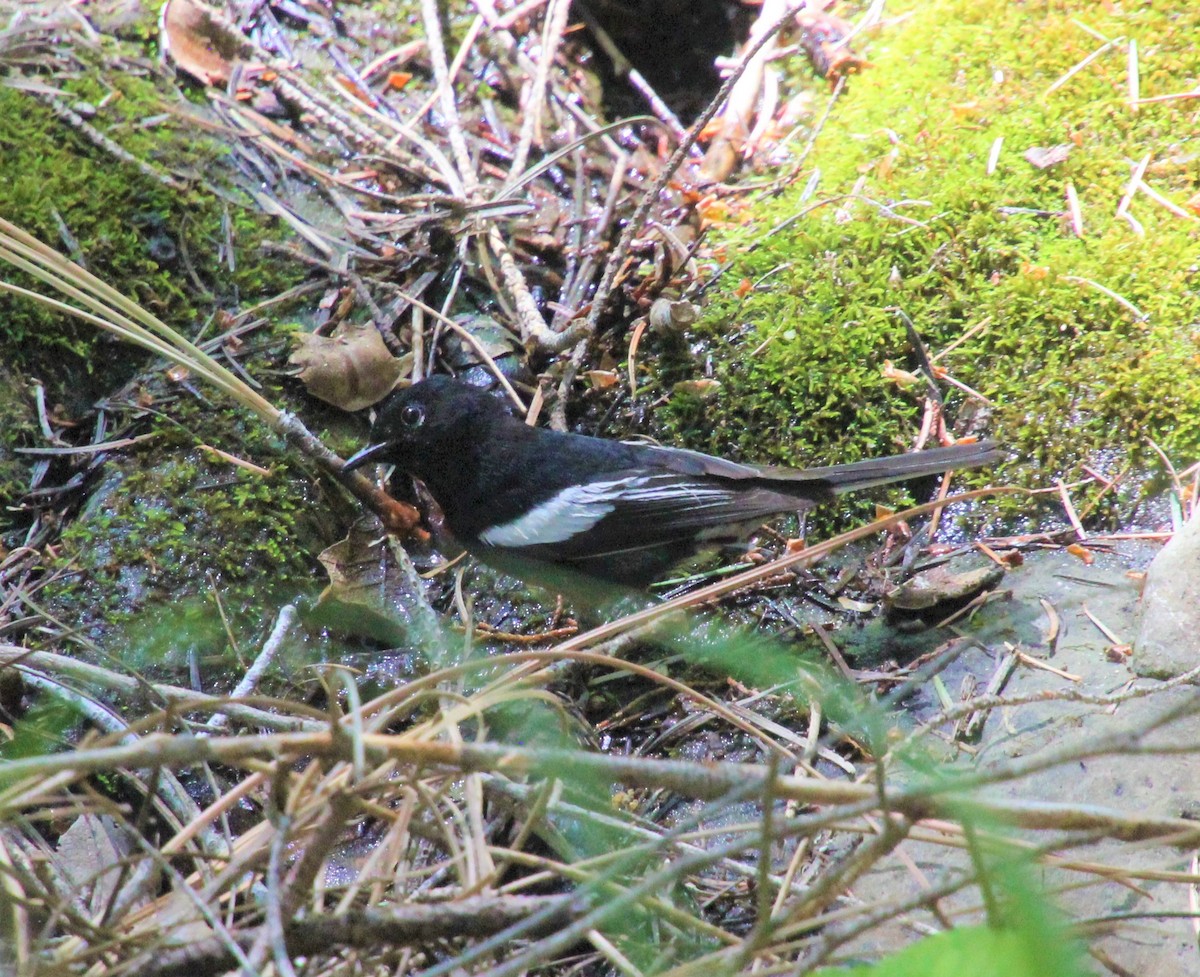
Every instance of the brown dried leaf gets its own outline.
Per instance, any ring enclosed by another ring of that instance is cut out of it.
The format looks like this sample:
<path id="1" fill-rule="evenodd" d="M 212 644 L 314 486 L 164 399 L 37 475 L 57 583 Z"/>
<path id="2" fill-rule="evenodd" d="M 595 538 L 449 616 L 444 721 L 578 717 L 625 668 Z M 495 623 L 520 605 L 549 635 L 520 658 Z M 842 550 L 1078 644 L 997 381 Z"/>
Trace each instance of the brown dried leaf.
<path id="1" fill-rule="evenodd" d="M 584 373 L 593 388 L 603 390 L 611 387 L 619 382 L 619 377 L 614 371 L 602 370 L 591 370 Z"/>
<path id="2" fill-rule="evenodd" d="M 896 367 L 892 360 L 885 360 L 881 373 L 883 378 L 894 382 L 900 386 L 909 386 L 923 382 L 921 378 L 916 374 L 906 370 Z"/>
<path id="3" fill-rule="evenodd" d="M 1109 646 L 1106 650 L 1106 660 L 1112 663 L 1119 664 L 1123 664 L 1129 659 L 1132 654 L 1132 646 L 1124 644 Z"/>
<path id="4" fill-rule="evenodd" d="M 652 303 L 648 316 L 649 325 L 655 331 L 662 334 L 680 334 L 687 330 L 698 320 L 700 311 L 698 306 L 688 301 L 677 301 L 659 297 Z"/>
<path id="5" fill-rule="evenodd" d="M 1093 564 L 1095 560 L 1095 555 L 1089 548 L 1077 543 L 1072 543 L 1065 548 L 1067 552 L 1089 566 Z"/>
<path id="6" fill-rule="evenodd" d="M 360 410 L 377 402 L 393 389 L 406 368 L 406 358 L 397 359 L 388 351 L 377 329 L 371 324 L 362 325 L 343 323 L 328 337 L 310 333 L 298 334 L 297 347 L 290 357 L 289 362 L 300 367 L 299 378 L 314 397 L 348 411 Z"/>
<path id="7" fill-rule="evenodd" d="M 204 84 L 223 86 L 228 83 L 235 65 L 251 57 L 251 49 L 247 41 L 221 11 L 198 0 L 168 0 L 161 13 L 161 46 L 178 67 Z"/>
<path id="8" fill-rule="evenodd" d="M 1061 163 L 1067 159 L 1073 147 L 1069 144 L 1060 144 L 1050 147 L 1034 146 L 1024 152 L 1025 160 L 1038 169 L 1046 169 Z"/>
<path id="9" fill-rule="evenodd" d="M 130 846 L 110 818 L 84 813 L 75 820 L 59 840 L 57 848 L 58 863 L 63 873 L 70 881 L 78 898 L 93 913 L 99 912 L 110 900 L 121 877 L 119 869 L 121 862 L 129 853 Z"/>
<path id="10" fill-rule="evenodd" d="M 884 596 L 885 619 L 892 622 L 916 618 L 927 619 L 940 618 L 964 606 L 985 591 L 993 590 L 1002 581 L 1005 571 L 1001 566 L 991 564 L 962 572 L 954 572 L 941 565 L 917 574 Z"/>
<path id="11" fill-rule="evenodd" d="M 711 143 L 706 151 L 701 167 L 701 175 L 707 182 L 725 182 L 736 169 L 739 161 L 739 148 L 744 139 L 744 135 L 739 139 L 721 134 L 717 134 L 717 138 Z"/>
<path id="12" fill-rule="evenodd" d="M 391 551 L 378 521 L 365 517 L 354 524 L 346 538 L 323 551 L 317 557 L 328 573 L 330 583 L 317 601 L 324 620 L 335 625 L 342 625 L 358 634 L 366 634 L 395 645 L 405 644 L 412 636 L 411 627 L 424 624 L 422 610 L 424 599 L 420 578 L 410 568 L 400 566 Z"/>
<path id="13" fill-rule="evenodd" d="M 690 380 L 680 381 L 673 386 L 674 393 L 695 397 L 703 401 L 713 399 L 720 391 L 722 386 L 719 381 L 707 378 L 701 378 Z"/>

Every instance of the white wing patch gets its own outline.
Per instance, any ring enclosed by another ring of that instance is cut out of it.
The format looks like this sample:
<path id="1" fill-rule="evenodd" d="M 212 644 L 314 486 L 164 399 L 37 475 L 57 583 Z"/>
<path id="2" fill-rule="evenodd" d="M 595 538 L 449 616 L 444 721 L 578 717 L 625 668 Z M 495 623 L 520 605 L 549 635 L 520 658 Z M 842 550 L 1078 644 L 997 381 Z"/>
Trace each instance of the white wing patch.
<path id="1" fill-rule="evenodd" d="M 614 509 L 622 491 L 646 481 L 639 477 L 610 482 L 602 482 L 570 487 L 561 491 L 516 519 L 490 528 L 480 534 L 480 540 L 487 545 L 515 547 L 562 542 L 589 530 Z"/>
<path id="2" fill-rule="evenodd" d="M 563 490 L 516 519 L 490 528 L 479 534 L 480 541 L 490 546 L 519 547 L 564 542 L 588 531 L 621 504 L 631 505 L 661 503 L 672 505 L 692 504 L 697 507 L 721 503 L 730 497 L 727 491 L 691 484 L 680 484 L 677 476 L 631 476 L 623 479 L 573 486 Z"/>

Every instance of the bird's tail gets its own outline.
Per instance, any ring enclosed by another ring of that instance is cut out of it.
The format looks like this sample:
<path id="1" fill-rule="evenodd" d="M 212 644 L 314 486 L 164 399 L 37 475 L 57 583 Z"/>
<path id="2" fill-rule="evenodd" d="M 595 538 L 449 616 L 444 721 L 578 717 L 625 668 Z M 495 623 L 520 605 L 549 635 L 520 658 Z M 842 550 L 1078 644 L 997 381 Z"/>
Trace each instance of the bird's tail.
<path id="1" fill-rule="evenodd" d="M 825 483 L 835 495 L 896 482 L 939 474 L 949 470 L 980 467 L 1002 460 L 1006 455 L 991 440 L 918 451 L 906 454 L 818 468 L 804 469 L 804 481 L 812 480 Z"/>

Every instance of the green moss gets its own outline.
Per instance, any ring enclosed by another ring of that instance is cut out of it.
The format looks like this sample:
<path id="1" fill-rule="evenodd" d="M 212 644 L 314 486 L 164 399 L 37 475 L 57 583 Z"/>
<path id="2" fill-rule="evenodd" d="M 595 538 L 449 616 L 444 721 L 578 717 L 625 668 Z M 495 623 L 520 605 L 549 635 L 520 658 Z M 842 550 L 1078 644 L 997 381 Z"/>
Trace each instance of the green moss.
<path id="1" fill-rule="evenodd" d="M 113 625 L 130 626 L 144 635 L 159 635 L 155 622 L 172 621 L 177 640 L 196 641 L 201 620 L 225 643 L 214 595 L 219 594 L 223 611 L 235 622 L 257 631 L 277 596 L 293 600 L 297 592 L 311 592 L 317 583 L 315 554 L 338 533 L 332 516 L 318 522 L 314 514 L 325 512 L 312 474 L 289 466 L 264 427 L 234 411 L 186 405 L 171 410 L 176 420 L 183 417 L 184 428 L 163 424 L 152 448 L 110 464 L 103 484 L 92 495 L 87 507 L 64 532 L 55 574 L 44 591 L 52 615 L 83 627 L 95 638 L 107 638 Z M 226 462 L 199 447 L 197 442 L 222 444 L 223 449 L 273 466 L 266 478 Z"/>
<path id="2" fill-rule="evenodd" d="M 276 594 L 288 599 L 319 584 L 314 556 L 341 528 L 314 475 L 290 456 L 263 425 L 204 389 L 169 383 L 159 374 L 145 374 L 138 401 L 161 413 L 152 426 L 160 435 L 130 455 L 107 462 L 81 516 L 73 520 L 47 562 L 47 579 L 37 598 L 61 624 L 99 639 L 112 638 L 118 625 L 148 648 L 163 628 L 195 646 L 223 650 L 228 642 L 215 595 L 236 631 L 267 625 Z M 228 149 L 173 111 L 178 97 L 161 91 L 153 74 L 84 68 L 60 80 L 73 97 L 94 107 L 87 122 L 174 182 L 171 187 L 94 145 L 27 93 L 0 86 L 0 211 L 187 335 L 196 335 L 215 313 L 275 296 L 301 279 L 302 269 L 263 257 L 261 243 L 275 226 L 251 206 L 238 207 L 236 193 L 214 185 L 234 169 L 223 165 Z M 69 317 L 52 315 L 35 303 L 2 296 L 0 355 L 14 378 L 38 377 L 46 385 L 49 404 L 63 403 L 65 417 L 78 416 L 151 364 L 140 351 Z M 249 336 L 241 360 L 253 372 L 279 365 L 285 344 L 266 327 Z M 206 443 L 275 470 L 268 479 L 234 466 L 198 447 Z M 5 423 L 0 438 L 0 464 L 8 464 L 7 450 L 30 434 L 26 424 Z M 60 484 L 89 459 L 57 460 L 48 484 Z M 22 460 L 12 461 L 14 496 L 27 479 Z M 285 403 L 283 388 L 269 384 L 263 395 Z M 1 274 L 26 285 L 7 265 Z M 8 486 L 9 472 L 0 467 L 0 485 Z"/>
<path id="3" fill-rule="evenodd" d="M 214 308 L 236 304 L 242 295 L 275 294 L 297 280 L 297 272 L 263 260 L 258 252 L 271 222 L 196 185 L 184 190 L 171 188 L 96 147 L 29 94 L 0 85 L 0 213 L 75 260 L 83 262 L 90 271 L 185 333 L 194 333 Z M 84 323 L 49 312 L 35 303 L 3 296 L 0 323 L 0 351 L 15 370 L 44 380 L 51 403 L 62 401 L 70 413 L 84 412 L 93 400 L 138 371 L 146 361 L 142 355 Z M 151 78 L 129 73 L 82 73 L 64 82 L 74 96 L 99 107 L 88 123 L 183 187 L 189 174 L 213 173 L 213 163 L 228 151 L 196 133 L 195 126 L 171 114 Z M 30 281 L 7 265 L 3 276 L 25 286 Z M 148 116 L 162 116 L 155 125 L 143 124 Z"/>
<path id="4" fill-rule="evenodd" d="M 667 436 L 698 448 L 793 464 L 849 460 L 909 444 L 921 421 L 920 390 L 905 391 L 883 376 L 885 361 L 915 367 L 903 329 L 888 308 L 904 308 L 934 354 L 981 322 L 987 326 L 939 362 L 954 377 L 988 397 L 992 432 L 1018 456 L 1003 474 L 1027 484 L 1077 476 L 1085 462 L 1116 472 L 1101 453 L 1115 447 L 1136 466 L 1152 463 L 1148 436 L 1185 461 L 1200 454 L 1200 304 L 1199 223 L 1178 217 L 1139 194 L 1131 208 L 1146 235 L 1114 216 L 1135 162 L 1151 152 L 1147 181 L 1179 203 L 1196 192 L 1194 106 L 1186 101 L 1128 108 L 1125 46 L 1116 45 L 1050 94 L 1051 86 L 1102 43 L 1074 23 L 1074 10 L 993 0 L 939 0 L 898 9 L 866 51 L 874 67 L 854 79 L 817 141 L 807 170 L 786 191 L 753 207 L 754 221 L 709 239 L 726 250 L 733 263 L 699 330 L 723 387 L 705 406 L 675 395 L 661 414 Z M 1126 13 L 1087 8 L 1088 25 L 1111 37 L 1136 37 L 1140 46 L 1142 95 L 1186 91 L 1195 86 L 1193 48 L 1200 8 L 1171 11 L 1142 4 Z M 1026 149 L 1071 144 L 1069 159 L 1040 171 L 1023 158 Z M 1073 185 L 1082 206 L 1084 237 L 1076 237 L 1065 215 L 1067 184 Z M 813 166 L 821 171 L 815 198 L 800 198 Z M 1003 140 L 995 173 L 987 174 L 988 157 L 997 139 Z M 1142 319 L 1097 286 L 1116 292 L 1144 314 Z M 951 417 L 964 404 L 962 393 L 950 390 Z M 739 280 L 753 285 L 744 298 L 733 293 Z"/>
<path id="5" fill-rule="evenodd" d="M 37 426 L 32 403 L 18 377 L 8 368 L 0 363 L 0 430 L 5 433 L 0 440 L 0 539 L 12 519 L 11 508 L 28 487 L 28 474 L 25 461 L 15 453 L 14 448 L 29 445 L 34 439 Z"/>
<path id="6" fill-rule="evenodd" d="M 314 476 L 289 464 L 264 426 L 201 390 L 202 399 L 157 377 L 146 381 L 143 399 L 168 417 L 154 422 L 160 436 L 132 455 L 107 464 L 83 514 L 66 529 L 41 594 L 53 616 L 98 638 L 111 636 L 113 625 L 172 619 L 176 635 L 214 632 L 200 643 L 222 647 L 226 639 L 214 594 L 232 620 L 258 628 L 276 590 L 290 597 L 314 585 L 314 555 L 334 532 L 313 524 L 310 513 L 324 509 Z M 222 178 L 228 149 L 174 110 L 180 103 L 152 74 L 84 67 L 60 80 L 89 124 L 172 181 L 172 187 L 96 146 L 31 95 L 0 86 L 0 213 L 58 249 L 186 335 L 195 335 L 216 312 L 275 295 L 299 281 L 303 270 L 264 258 L 260 244 L 275 226 L 251 206 L 238 207 L 236 194 L 211 186 Z M 52 314 L 36 303 L 2 296 L 0 350 L 15 392 L 23 390 L 16 378 L 36 377 L 45 384 L 50 405 L 62 403 L 66 417 L 86 414 L 95 400 L 111 393 L 150 364 L 139 350 L 72 318 Z M 10 455 L 12 447 L 33 437 L 26 408 L 24 424 L 0 405 L 0 485 L 7 500 L 19 495 L 28 478 L 24 460 Z M 203 442 L 277 469 L 272 478 L 250 474 L 199 449 Z M 278 366 L 281 349 L 264 327 L 248 341 L 271 347 L 271 357 L 252 357 L 252 366 Z M 78 459 L 57 462 L 50 483 L 65 482 Z M 5 265 L 4 277 L 28 285 L 20 273 Z M 265 395 L 284 399 L 278 386 Z"/>

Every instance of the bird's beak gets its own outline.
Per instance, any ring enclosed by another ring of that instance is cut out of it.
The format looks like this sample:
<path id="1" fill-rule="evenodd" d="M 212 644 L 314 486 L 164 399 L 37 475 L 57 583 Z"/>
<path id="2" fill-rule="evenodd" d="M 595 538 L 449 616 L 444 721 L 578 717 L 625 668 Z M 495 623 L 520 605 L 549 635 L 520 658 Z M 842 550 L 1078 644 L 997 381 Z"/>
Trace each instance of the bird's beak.
<path id="1" fill-rule="evenodd" d="M 342 472 L 348 472 L 358 468 L 382 455 L 391 445 L 386 442 L 371 445 L 357 452 L 343 463 Z"/>

